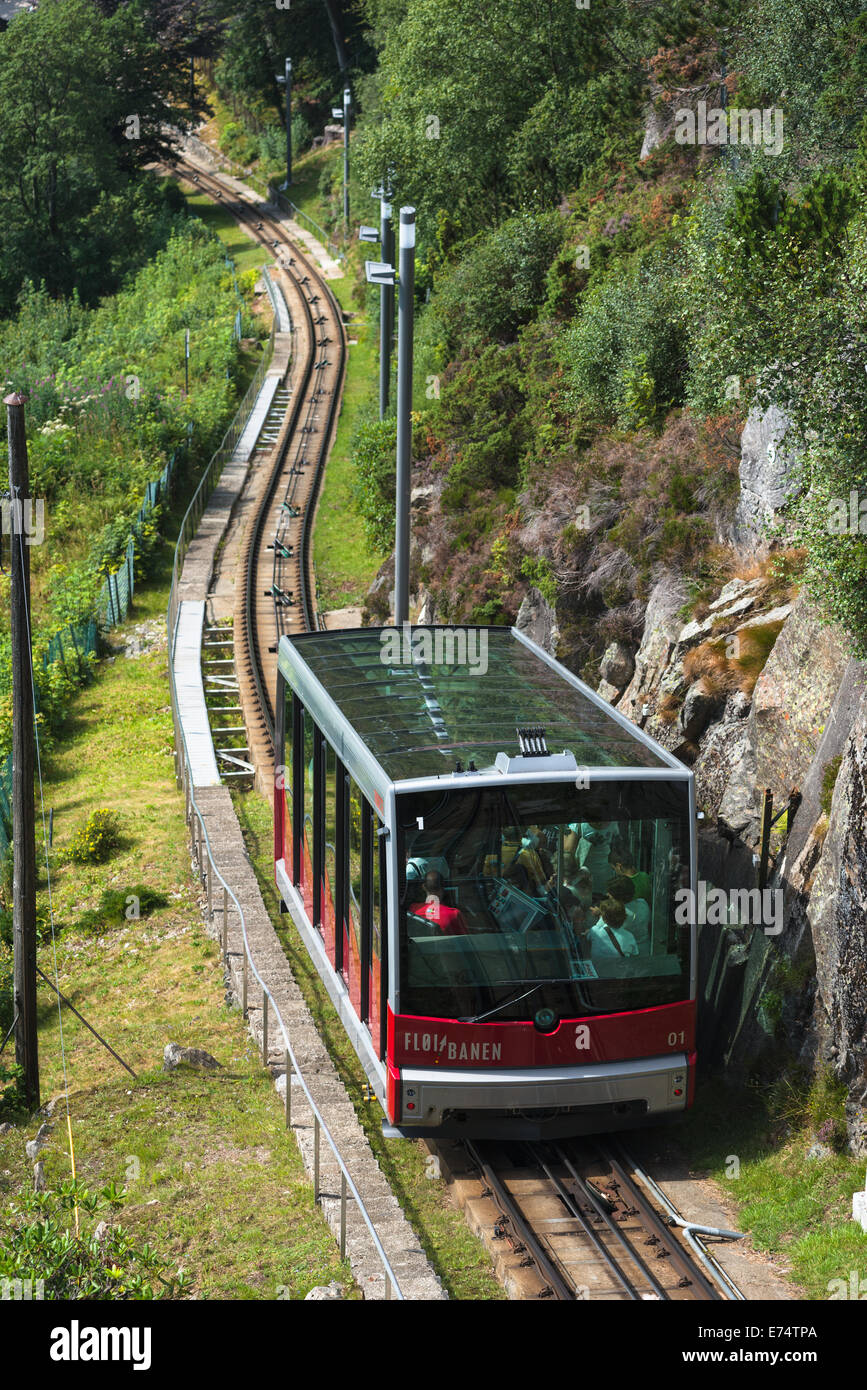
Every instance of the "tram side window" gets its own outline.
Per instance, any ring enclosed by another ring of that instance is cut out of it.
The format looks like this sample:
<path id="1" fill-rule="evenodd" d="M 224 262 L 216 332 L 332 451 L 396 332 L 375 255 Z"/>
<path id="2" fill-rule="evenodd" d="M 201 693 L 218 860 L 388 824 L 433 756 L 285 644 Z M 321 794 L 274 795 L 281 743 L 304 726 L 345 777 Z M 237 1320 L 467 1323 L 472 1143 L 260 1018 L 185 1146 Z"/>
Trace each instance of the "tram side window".
<path id="1" fill-rule="evenodd" d="M 378 834 L 380 823 L 376 815 L 371 811 L 372 845 L 371 852 L 372 908 L 369 975 L 368 1018 L 369 1028 L 375 1044 L 379 1044 L 381 1028 L 382 952 L 382 936 L 385 929 L 384 914 L 384 838 Z"/>
<path id="2" fill-rule="evenodd" d="M 290 872 L 290 877 L 293 877 L 291 830 L 294 818 L 293 795 L 293 759 L 294 737 L 293 702 L 296 698 L 287 684 L 284 707 L 283 734 L 283 765 L 278 771 L 277 790 L 283 789 L 285 811 L 282 853 Z"/>
<path id="3" fill-rule="evenodd" d="M 360 1016 L 361 1002 L 361 940 L 362 918 L 362 816 L 366 808 L 366 801 L 354 779 L 349 778 L 348 866 L 349 870 L 348 881 L 349 910 L 347 916 L 347 932 L 344 940 L 343 969 L 354 1008 Z"/>
<path id="4" fill-rule="evenodd" d="M 314 766 L 314 723 L 311 714 L 305 709 L 303 716 L 301 748 L 302 762 L 301 833 L 301 860 L 299 878 L 306 910 L 312 921 L 313 914 L 313 836 L 314 828 L 313 813 L 314 809 L 313 790 Z"/>
<path id="5" fill-rule="evenodd" d="M 334 949 L 336 886 L 336 783 L 337 761 L 334 749 L 326 742 L 325 749 L 324 824 L 324 841 L 322 849 L 323 885 L 321 908 L 321 918 L 329 957 L 333 959 Z"/>

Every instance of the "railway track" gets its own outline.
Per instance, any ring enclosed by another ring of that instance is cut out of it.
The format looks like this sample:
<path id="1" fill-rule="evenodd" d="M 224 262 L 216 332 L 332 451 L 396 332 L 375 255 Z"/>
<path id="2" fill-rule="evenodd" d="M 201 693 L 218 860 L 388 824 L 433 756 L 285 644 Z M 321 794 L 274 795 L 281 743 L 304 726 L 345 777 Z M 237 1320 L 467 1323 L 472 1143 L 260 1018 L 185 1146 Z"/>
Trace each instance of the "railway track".
<path id="1" fill-rule="evenodd" d="M 322 274 L 292 239 L 281 222 L 262 205 L 247 201 L 230 183 L 186 158 L 174 165 L 174 172 L 227 209 L 261 244 L 274 251 L 292 325 L 292 351 L 282 418 L 274 411 L 265 423 L 254 457 L 258 475 L 257 495 L 242 543 L 235 590 L 234 625 L 234 660 L 250 755 L 260 786 L 270 794 L 273 787 L 277 649 L 281 634 L 314 630 L 319 626 L 311 547 L 313 524 L 322 476 L 335 432 L 346 369 L 346 338 L 342 313 Z"/>
<path id="2" fill-rule="evenodd" d="M 565 1301 L 589 1299 L 611 1301 L 714 1301 L 738 1295 L 728 1281 L 719 1280 L 700 1266 L 682 1240 L 670 1215 L 659 1211 L 635 1176 L 635 1166 L 620 1146 L 604 1137 L 546 1143 L 464 1142 L 467 1153 L 482 1177 L 483 1195 L 493 1200 L 500 1212 L 494 1236 L 508 1243 L 524 1265 L 533 1265 L 540 1281 L 536 1297 Z"/>

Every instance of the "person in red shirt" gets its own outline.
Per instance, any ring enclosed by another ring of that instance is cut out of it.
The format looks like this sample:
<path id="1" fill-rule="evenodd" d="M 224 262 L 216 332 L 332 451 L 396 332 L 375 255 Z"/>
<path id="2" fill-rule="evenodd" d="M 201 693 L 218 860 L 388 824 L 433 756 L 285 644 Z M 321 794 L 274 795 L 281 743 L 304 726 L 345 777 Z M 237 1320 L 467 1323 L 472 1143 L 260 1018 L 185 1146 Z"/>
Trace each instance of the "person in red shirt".
<path id="1" fill-rule="evenodd" d="M 431 870 L 425 876 L 424 882 L 425 900 L 413 903 L 410 907 L 410 911 L 437 926 L 444 935 L 466 934 L 467 927 L 461 911 L 448 905 L 443 901 L 443 878 L 437 870 Z"/>

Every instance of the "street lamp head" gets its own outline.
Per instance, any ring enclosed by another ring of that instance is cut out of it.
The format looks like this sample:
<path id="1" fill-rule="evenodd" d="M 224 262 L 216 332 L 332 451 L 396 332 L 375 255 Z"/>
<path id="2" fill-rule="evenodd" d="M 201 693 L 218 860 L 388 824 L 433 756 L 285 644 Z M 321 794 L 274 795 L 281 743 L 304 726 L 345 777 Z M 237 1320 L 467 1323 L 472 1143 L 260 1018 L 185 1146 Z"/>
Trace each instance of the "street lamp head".
<path id="1" fill-rule="evenodd" d="M 400 239 L 399 244 L 401 249 L 409 249 L 414 247 L 416 243 L 416 230 L 415 226 L 416 210 L 413 206 L 405 206 L 400 209 Z"/>

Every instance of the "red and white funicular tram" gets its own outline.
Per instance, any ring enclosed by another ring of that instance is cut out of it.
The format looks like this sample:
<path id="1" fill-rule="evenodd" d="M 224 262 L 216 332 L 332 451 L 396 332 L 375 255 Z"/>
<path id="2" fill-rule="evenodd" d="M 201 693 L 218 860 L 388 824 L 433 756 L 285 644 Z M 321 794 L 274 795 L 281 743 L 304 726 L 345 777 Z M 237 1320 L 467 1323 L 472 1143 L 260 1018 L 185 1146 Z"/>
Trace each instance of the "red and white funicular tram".
<path id="1" fill-rule="evenodd" d="M 275 879 L 386 1114 L 385 1130 L 410 1135 L 545 1138 L 627 1126 L 676 1114 L 691 1103 L 695 1069 L 696 928 L 678 904 L 696 899 L 694 777 L 683 765 L 514 628 L 407 628 L 314 633 L 280 640 L 275 814 Z"/>

